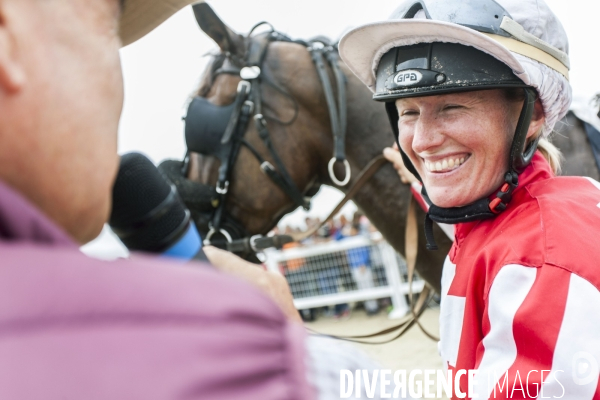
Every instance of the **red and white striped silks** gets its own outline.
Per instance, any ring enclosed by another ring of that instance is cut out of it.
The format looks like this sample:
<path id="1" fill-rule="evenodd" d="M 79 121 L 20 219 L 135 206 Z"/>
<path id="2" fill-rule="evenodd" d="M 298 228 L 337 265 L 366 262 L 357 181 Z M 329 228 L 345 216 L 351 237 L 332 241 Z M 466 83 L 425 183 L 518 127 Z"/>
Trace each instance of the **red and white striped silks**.
<path id="1" fill-rule="evenodd" d="M 444 267 L 442 285 L 440 354 L 450 371 L 475 370 L 473 385 L 479 399 L 533 398 L 600 399 L 598 368 L 600 354 L 600 184 L 592 179 L 577 177 L 553 177 L 547 163 L 538 152 L 532 163 L 520 177 L 520 185 L 506 211 L 492 219 L 456 225 L 456 239 Z M 459 384 L 464 392 L 468 390 L 468 379 L 466 374 Z"/>

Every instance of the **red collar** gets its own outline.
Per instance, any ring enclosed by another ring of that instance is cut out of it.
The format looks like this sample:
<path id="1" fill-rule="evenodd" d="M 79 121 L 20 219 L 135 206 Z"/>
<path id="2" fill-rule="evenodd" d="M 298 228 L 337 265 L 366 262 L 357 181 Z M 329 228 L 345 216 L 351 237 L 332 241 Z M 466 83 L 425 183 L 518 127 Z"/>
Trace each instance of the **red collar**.
<path id="1" fill-rule="evenodd" d="M 525 192 L 522 190 L 531 183 L 552 178 L 554 174 L 548 162 L 538 150 L 535 154 L 531 162 L 519 176 L 519 184 L 513 193 L 513 198 L 506 209 L 501 215 L 511 212 L 520 201 Z M 455 242 L 459 247 L 461 242 L 462 242 L 475 226 L 483 222 L 484 221 L 476 221 L 472 222 L 455 224 Z M 495 191 L 490 198 L 491 199 L 495 197 Z"/>

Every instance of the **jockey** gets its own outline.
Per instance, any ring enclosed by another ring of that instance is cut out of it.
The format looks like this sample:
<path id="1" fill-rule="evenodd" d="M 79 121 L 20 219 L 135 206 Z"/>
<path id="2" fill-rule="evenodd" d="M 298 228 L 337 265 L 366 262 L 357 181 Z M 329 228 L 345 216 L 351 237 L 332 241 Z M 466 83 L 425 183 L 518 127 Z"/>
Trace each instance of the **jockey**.
<path id="1" fill-rule="evenodd" d="M 545 398 L 600 399 L 599 377 L 600 349 L 600 273 L 597 267 L 600 251 L 596 243 L 600 225 L 600 183 L 583 177 L 558 177 L 560 153 L 547 139 L 557 121 L 567 113 L 570 103 L 568 39 L 560 22 L 543 0 L 410 0 L 402 4 L 387 21 L 366 24 L 348 32 L 340 42 L 340 55 L 350 68 L 374 93 L 374 100 L 384 102 L 406 167 L 423 183 L 422 195 L 429 206 L 426 224 L 428 248 L 435 249 L 431 221 L 455 225 L 455 242 L 443 267 L 439 349 L 446 367 L 458 377 L 454 395 L 483 398 Z"/>

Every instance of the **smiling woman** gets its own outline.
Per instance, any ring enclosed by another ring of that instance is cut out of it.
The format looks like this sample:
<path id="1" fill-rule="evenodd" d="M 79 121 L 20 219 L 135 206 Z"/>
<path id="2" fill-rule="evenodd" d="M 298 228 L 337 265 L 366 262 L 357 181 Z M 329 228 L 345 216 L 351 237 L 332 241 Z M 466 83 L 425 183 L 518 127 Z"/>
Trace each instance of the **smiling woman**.
<path id="1" fill-rule="evenodd" d="M 558 151 L 546 140 L 557 120 L 565 115 L 570 103 L 568 40 L 561 23 L 542 0 L 478 0 L 477 5 L 459 0 L 408 0 L 402 4 L 389 20 L 361 26 L 349 32 L 340 42 L 340 54 L 352 70 L 374 93 L 374 100 L 384 101 L 405 165 L 423 184 L 422 196 L 429 204 L 427 220 L 455 224 L 455 241 L 443 269 L 440 317 L 440 354 L 451 371 L 474 370 L 474 375 L 459 380 L 462 391 L 474 386 L 476 397 L 487 398 L 501 390 L 501 398 L 513 398 L 514 388 L 533 397 L 545 396 L 590 399 L 598 392 L 598 367 L 588 373 L 584 384 L 577 364 L 584 353 L 597 367 L 600 353 L 597 329 L 600 324 L 600 274 L 596 266 L 600 253 L 595 239 L 600 233 L 600 184 L 592 179 L 554 176 L 558 168 Z M 540 370 L 565 372 L 560 382 L 555 378 L 516 379 Z M 431 234 L 428 248 L 435 249 Z M 503 387 L 513 387 L 510 396 Z"/>
<path id="2" fill-rule="evenodd" d="M 463 92 L 436 96 L 405 98 L 396 101 L 399 118 L 399 142 L 419 174 L 432 202 L 440 207 L 455 207 L 464 206 L 490 195 L 502 185 L 504 173 L 508 170 L 510 146 L 523 100 L 519 102 L 509 101 L 505 88 L 486 91 Z M 540 102 L 527 134 L 528 138 L 539 132 L 544 120 Z"/>

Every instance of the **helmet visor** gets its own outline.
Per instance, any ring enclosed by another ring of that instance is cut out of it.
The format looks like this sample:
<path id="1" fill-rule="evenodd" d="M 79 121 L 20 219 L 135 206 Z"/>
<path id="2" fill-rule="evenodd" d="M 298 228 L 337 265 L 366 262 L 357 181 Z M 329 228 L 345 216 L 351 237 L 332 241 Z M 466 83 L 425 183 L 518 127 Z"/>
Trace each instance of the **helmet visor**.
<path id="1" fill-rule="evenodd" d="M 459 2 L 444 0 L 415 0 L 395 12 L 390 19 L 403 19 L 414 18 L 418 11 L 423 10 L 428 19 L 452 23 L 464 26 L 480 32 L 495 34 L 507 37 L 511 36 L 501 26 L 504 17 L 512 18 L 508 12 L 499 4 L 493 0 L 462 0 Z"/>

